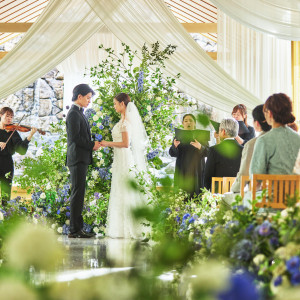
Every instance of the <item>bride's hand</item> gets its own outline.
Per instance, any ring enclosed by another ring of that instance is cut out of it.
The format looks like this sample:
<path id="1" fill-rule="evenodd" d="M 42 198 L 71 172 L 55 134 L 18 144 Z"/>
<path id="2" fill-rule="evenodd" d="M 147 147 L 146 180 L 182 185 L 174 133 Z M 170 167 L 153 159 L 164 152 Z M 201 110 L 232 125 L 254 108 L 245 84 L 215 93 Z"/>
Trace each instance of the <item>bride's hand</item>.
<path id="1" fill-rule="evenodd" d="M 103 147 L 108 147 L 109 146 L 109 142 L 103 140 L 100 142 L 100 146 Z"/>

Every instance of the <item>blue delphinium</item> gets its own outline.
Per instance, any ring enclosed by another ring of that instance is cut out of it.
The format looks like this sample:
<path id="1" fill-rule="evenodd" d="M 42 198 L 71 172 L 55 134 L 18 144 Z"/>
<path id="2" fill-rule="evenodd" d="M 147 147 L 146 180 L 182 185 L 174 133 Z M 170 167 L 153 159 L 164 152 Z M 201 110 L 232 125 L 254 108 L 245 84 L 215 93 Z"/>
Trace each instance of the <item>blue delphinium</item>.
<path id="1" fill-rule="evenodd" d="M 289 273 L 292 274 L 296 272 L 299 272 L 300 260 L 299 256 L 295 256 L 291 257 L 287 262 L 286 260 L 286 267 Z"/>
<path id="2" fill-rule="evenodd" d="M 188 223 L 190 224 L 195 222 L 195 220 L 192 216 L 190 219 L 189 217 Z"/>
<path id="3" fill-rule="evenodd" d="M 254 283 L 253 279 L 250 275 L 246 273 L 241 273 L 243 274 L 235 274 L 231 276 L 230 281 L 230 285 L 228 289 L 227 290 L 222 292 L 218 295 L 217 299 L 222 300 L 257 300 L 261 299 L 260 293 Z"/>
<path id="4" fill-rule="evenodd" d="M 179 216 L 175 216 L 177 217 L 175 219 L 177 223 L 180 223 L 181 219 Z"/>
<path id="5" fill-rule="evenodd" d="M 184 213 L 182 220 L 183 222 L 189 218 L 190 216 L 189 212 L 188 214 L 187 212 L 185 215 Z"/>
<path id="6" fill-rule="evenodd" d="M 100 130 L 104 129 L 104 127 L 105 126 L 101 125 L 99 127 Z"/>
<path id="7" fill-rule="evenodd" d="M 144 72 L 145 71 L 141 70 L 139 72 L 138 82 L 137 80 L 138 86 L 138 91 L 139 93 L 143 92 L 144 75 Z"/>

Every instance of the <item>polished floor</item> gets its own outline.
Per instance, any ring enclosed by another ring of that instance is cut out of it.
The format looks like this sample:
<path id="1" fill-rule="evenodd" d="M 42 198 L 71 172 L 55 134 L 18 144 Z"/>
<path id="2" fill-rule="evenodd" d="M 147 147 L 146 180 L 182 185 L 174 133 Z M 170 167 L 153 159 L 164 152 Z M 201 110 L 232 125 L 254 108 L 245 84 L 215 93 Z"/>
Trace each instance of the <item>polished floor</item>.
<path id="1" fill-rule="evenodd" d="M 96 276 L 100 276 L 115 272 L 122 272 L 130 270 L 132 268 L 145 268 L 146 260 L 145 258 L 151 249 L 151 245 L 144 243 L 140 243 L 136 241 L 128 239 L 115 239 L 99 237 L 90 239 L 70 238 L 66 236 L 60 236 L 58 240 L 65 250 L 65 257 L 59 266 L 57 272 L 48 278 L 48 280 L 63 281 L 70 281 L 76 279 L 84 279 Z M 139 248 L 138 255 L 136 254 L 137 247 Z"/>

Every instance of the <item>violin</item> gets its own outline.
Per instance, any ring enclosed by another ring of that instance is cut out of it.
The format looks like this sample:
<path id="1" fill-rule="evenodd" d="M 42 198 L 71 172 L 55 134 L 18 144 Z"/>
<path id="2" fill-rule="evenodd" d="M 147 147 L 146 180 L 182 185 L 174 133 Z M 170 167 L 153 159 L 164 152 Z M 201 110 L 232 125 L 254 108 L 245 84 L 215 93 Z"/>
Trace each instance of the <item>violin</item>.
<path id="1" fill-rule="evenodd" d="M 23 125 L 13 124 L 9 124 L 4 126 L 5 127 L 4 129 L 8 131 L 17 131 L 15 130 L 22 132 L 27 132 L 31 131 L 32 127 Z M 45 135 L 46 133 L 46 132 L 40 129 L 37 129 L 37 130 L 41 135 Z"/>

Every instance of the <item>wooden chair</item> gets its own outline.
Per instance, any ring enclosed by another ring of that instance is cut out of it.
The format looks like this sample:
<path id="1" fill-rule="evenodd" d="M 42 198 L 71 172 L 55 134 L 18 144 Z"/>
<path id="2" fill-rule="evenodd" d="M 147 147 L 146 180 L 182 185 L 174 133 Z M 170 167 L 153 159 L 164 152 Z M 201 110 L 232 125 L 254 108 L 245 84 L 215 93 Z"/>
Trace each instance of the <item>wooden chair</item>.
<path id="1" fill-rule="evenodd" d="M 236 178 L 237 177 L 223 177 L 223 185 L 222 194 L 223 194 L 230 191 L 231 187 L 234 182 Z"/>
<path id="2" fill-rule="evenodd" d="M 13 199 L 17 197 L 18 196 L 19 196 L 24 199 L 27 200 L 31 200 L 31 194 L 28 194 L 26 189 L 21 189 L 20 187 L 16 186 L 12 186 L 11 197 L 11 199 Z"/>
<path id="3" fill-rule="evenodd" d="M 266 192 L 262 198 L 262 201 L 256 204 L 257 207 L 268 207 L 280 209 L 286 209 L 286 201 L 288 196 L 292 197 L 295 195 L 296 191 L 300 192 L 300 175 L 283 175 L 261 174 L 254 174 L 251 182 L 252 190 L 252 199 L 256 199 L 256 193 L 258 185 L 260 184 L 262 191 L 266 189 Z"/>
<path id="4" fill-rule="evenodd" d="M 212 193 L 216 193 L 223 194 L 230 191 L 232 185 L 236 178 L 237 177 L 212 177 L 212 186 L 211 191 Z"/>
<path id="5" fill-rule="evenodd" d="M 211 191 L 214 195 L 214 193 L 218 193 L 222 194 L 223 192 L 223 177 L 212 177 L 212 184 Z"/>
<path id="6" fill-rule="evenodd" d="M 241 176 L 241 182 L 240 191 L 242 199 L 244 198 L 244 191 L 246 184 L 249 184 L 249 190 L 251 190 L 251 184 L 250 177 L 246 175 L 242 175 L 244 176 Z"/>

